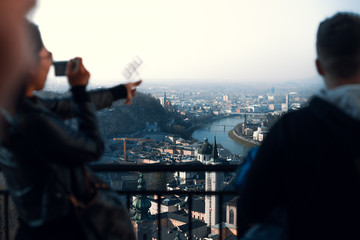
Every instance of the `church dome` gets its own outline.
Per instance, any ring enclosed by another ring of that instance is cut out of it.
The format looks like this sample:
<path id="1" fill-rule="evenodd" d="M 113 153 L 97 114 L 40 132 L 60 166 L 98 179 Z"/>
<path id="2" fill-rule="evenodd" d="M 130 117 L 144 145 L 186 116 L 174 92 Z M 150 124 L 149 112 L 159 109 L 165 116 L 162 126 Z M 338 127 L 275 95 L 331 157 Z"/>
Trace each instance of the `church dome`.
<path id="1" fill-rule="evenodd" d="M 201 146 L 198 153 L 204 155 L 211 155 L 212 153 L 212 147 L 209 143 L 207 137 L 206 139 L 205 137 L 204 142 Z"/>

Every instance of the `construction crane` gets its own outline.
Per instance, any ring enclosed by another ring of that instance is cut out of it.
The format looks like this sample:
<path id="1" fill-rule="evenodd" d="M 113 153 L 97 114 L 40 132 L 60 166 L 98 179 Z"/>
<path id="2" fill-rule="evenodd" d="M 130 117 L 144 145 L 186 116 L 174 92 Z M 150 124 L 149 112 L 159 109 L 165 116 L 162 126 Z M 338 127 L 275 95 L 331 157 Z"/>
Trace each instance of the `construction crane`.
<path id="1" fill-rule="evenodd" d="M 113 140 L 122 140 L 124 143 L 124 161 L 126 161 L 127 160 L 126 155 L 126 141 L 136 141 L 140 142 L 147 141 L 156 141 L 153 139 L 148 139 L 134 138 L 130 138 L 124 137 L 126 138 L 113 138 Z"/>

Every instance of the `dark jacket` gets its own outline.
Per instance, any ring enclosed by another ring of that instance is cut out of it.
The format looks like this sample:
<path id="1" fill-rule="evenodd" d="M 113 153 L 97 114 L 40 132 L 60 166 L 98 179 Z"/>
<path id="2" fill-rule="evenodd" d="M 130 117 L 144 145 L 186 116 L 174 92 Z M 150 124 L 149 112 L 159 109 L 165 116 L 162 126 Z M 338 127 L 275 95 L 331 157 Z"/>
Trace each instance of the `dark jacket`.
<path id="1" fill-rule="evenodd" d="M 259 150 L 255 160 L 247 176 L 241 192 L 241 206 L 242 218 L 246 218 L 251 222 L 258 222 L 265 218 L 271 210 L 278 206 L 284 207 L 288 210 L 289 239 L 360 239 L 360 176 L 359 172 L 360 168 L 360 122 L 347 115 L 335 106 L 319 98 L 315 97 L 308 106 L 300 110 L 286 114 L 271 130 Z"/>
<path id="2" fill-rule="evenodd" d="M 72 89 L 72 98 L 46 100 L 37 98 L 25 98 L 13 119 L 10 130 L 10 140 L 7 146 L 10 153 L 3 149 L 3 153 L 13 156 L 3 156 L 0 160 L 0 165 L 5 175 L 10 193 L 16 205 L 21 220 L 30 226 L 37 227 L 70 214 L 71 209 L 68 198 L 56 183 L 58 178 L 65 179 L 67 191 L 72 192 L 72 170 L 85 163 L 98 160 L 103 155 L 104 147 L 100 134 L 95 113 L 95 108 L 100 109 L 110 106 L 114 100 L 126 97 L 126 89 L 121 85 L 114 88 L 90 92 L 90 97 L 85 91 L 85 87 L 76 87 Z M 78 128 L 74 129 L 65 124 L 63 120 L 76 116 L 78 123 Z"/>

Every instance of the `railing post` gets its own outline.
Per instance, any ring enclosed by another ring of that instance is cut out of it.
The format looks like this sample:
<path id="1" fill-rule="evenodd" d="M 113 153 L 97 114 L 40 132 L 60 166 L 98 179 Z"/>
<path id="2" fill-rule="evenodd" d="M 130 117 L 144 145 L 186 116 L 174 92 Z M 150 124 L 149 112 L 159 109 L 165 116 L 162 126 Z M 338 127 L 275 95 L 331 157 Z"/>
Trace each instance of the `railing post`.
<path id="1" fill-rule="evenodd" d="M 5 219 L 5 239 L 8 240 L 9 240 L 10 236 L 9 221 L 9 192 L 5 191 L 7 192 L 4 192 L 4 203 Z"/>
<path id="2" fill-rule="evenodd" d="M 131 208 L 130 203 L 130 194 L 126 194 L 126 203 L 128 211 L 130 212 L 130 206 Z"/>
<path id="3" fill-rule="evenodd" d="M 192 238 L 192 195 L 190 194 L 188 195 L 189 211 L 189 221 L 188 219 L 189 223 L 189 239 L 191 240 Z"/>
<path id="4" fill-rule="evenodd" d="M 223 194 L 219 194 L 218 196 L 219 198 L 219 202 L 218 206 L 219 216 L 220 221 L 219 224 L 219 230 L 220 240 L 224 239 L 222 237 L 222 227 L 223 211 L 222 206 L 223 198 Z"/>
<path id="5" fill-rule="evenodd" d="M 240 199 L 238 196 L 237 201 L 237 202 L 236 206 L 237 205 L 236 209 L 237 211 L 236 218 L 236 222 L 237 238 L 239 240 L 241 240 L 241 237 L 239 233 L 240 229 L 240 223 L 241 219 L 240 214 Z"/>
<path id="6" fill-rule="evenodd" d="M 158 220 L 158 240 L 161 240 L 161 196 L 159 193 L 157 196 L 157 204 Z"/>

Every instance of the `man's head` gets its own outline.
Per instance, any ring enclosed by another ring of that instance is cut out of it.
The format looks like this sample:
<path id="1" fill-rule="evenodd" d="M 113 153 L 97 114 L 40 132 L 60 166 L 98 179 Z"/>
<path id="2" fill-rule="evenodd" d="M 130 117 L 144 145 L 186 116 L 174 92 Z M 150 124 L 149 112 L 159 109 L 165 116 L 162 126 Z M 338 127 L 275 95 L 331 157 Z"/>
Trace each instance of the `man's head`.
<path id="1" fill-rule="evenodd" d="M 333 16 L 321 22 L 318 29 L 316 46 L 317 52 L 317 59 L 316 63 L 319 74 L 323 76 L 328 87 L 331 88 L 341 85 L 351 83 L 360 83 L 360 15 L 353 13 L 338 13 Z"/>

